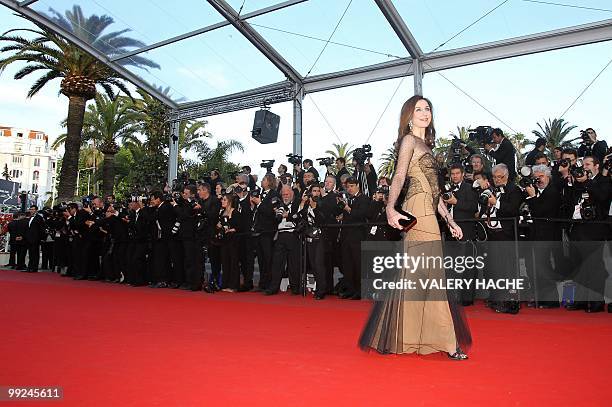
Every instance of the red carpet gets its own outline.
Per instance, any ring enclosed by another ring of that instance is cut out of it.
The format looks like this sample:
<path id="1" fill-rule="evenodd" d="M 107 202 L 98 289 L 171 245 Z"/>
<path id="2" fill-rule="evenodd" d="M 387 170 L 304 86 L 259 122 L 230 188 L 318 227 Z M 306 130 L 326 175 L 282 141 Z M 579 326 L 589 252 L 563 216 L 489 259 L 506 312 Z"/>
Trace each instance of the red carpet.
<path id="1" fill-rule="evenodd" d="M 48 405 L 97 406 L 217 406 L 268 405 L 272 406 L 449 405 L 588 406 L 609 405 L 609 382 L 612 363 L 612 314 L 589 314 L 579 311 L 523 309 L 518 316 L 494 314 L 481 305 L 467 309 L 475 344 L 467 362 L 450 361 L 444 355 L 414 356 L 386 356 L 361 352 L 355 345 L 370 304 L 333 298 L 320 301 L 283 294 L 269 298 L 255 293 L 233 294 L 227 293 L 205 294 L 166 289 L 134 288 L 108 283 L 77 281 L 49 273 L 32 274 L 0 270 L 0 386 L 63 386 L 65 398 Z M 0 405 L 46 405 L 41 402 L 0 402 Z"/>

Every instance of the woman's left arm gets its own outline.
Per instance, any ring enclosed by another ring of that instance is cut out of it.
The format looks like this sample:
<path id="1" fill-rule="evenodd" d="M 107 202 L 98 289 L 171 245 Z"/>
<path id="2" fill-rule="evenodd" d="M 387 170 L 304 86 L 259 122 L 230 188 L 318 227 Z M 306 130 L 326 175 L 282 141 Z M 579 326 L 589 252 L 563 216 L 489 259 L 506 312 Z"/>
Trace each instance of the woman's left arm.
<path id="1" fill-rule="evenodd" d="M 448 210 L 444 201 L 440 197 L 437 208 L 439 213 L 443 218 L 447 224 L 452 236 L 458 238 L 456 239 L 461 239 L 463 236 L 461 228 L 457 225 L 452 216 Z"/>

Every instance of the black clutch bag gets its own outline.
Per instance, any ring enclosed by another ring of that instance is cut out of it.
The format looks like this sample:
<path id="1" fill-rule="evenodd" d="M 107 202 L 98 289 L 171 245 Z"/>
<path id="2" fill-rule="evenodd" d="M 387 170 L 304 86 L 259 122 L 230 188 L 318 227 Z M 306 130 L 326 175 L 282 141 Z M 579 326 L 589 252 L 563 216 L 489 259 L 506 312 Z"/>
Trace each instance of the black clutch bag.
<path id="1" fill-rule="evenodd" d="M 402 231 L 405 232 L 409 231 L 417 222 L 417 218 L 413 215 L 403 210 L 401 206 L 397 204 L 394 208 L 397 212 L 409 219 L 401 219 L 400 218 L 399 223 L 402 227 Z"/>

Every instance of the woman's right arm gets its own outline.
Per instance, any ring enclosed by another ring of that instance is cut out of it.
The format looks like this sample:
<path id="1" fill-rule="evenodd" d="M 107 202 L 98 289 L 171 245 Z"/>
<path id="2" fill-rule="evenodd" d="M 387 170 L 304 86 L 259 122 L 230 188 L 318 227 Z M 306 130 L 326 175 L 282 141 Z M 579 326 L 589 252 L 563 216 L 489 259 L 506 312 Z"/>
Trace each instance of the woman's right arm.
<path id="1" fill-rule="evenodd" d="M 387 217 L 389 225 L 395 228 L 402 229 L 402 227 L 399 223 L 399 219 L 406 219 L 406 217 L 398 213 L 394 208 L 397 203 L 396 202 L 403 187 L 408 169 L 414 152 L 415 144 L 414 138 L 410 135 L 407 135 L 402 138 L 395 171 L 390 188 L 388 202 L 386 209 Z"/>

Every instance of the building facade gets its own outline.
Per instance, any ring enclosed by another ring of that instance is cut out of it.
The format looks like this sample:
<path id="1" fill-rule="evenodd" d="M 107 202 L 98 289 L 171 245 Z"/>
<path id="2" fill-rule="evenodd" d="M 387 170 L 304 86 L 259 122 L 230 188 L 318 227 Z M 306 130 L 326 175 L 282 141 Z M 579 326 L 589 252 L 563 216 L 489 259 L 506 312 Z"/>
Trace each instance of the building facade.
<path id="1" fill-rule="evenodd" d="M 19 128 L 0 126 L 0 171 L 4 172 L 7 167 L 11 181 L 20 183 L 19 190 L 27 192 L 30 202 L 35 202 L 41 207 L 51 196 L 55 183 L 57 160 L 57 153 L 50 148 L 48 135 L 41 131 Z"/>

